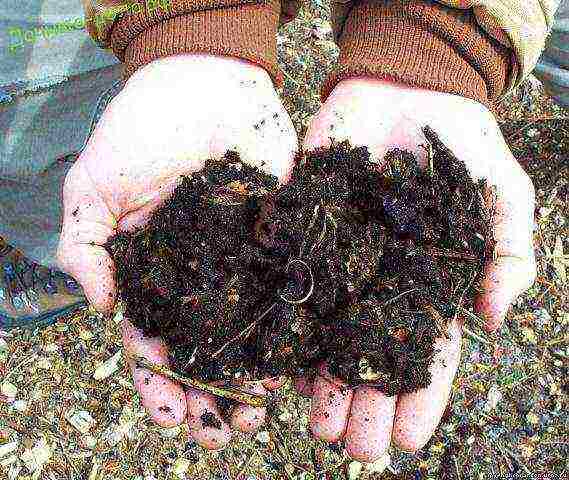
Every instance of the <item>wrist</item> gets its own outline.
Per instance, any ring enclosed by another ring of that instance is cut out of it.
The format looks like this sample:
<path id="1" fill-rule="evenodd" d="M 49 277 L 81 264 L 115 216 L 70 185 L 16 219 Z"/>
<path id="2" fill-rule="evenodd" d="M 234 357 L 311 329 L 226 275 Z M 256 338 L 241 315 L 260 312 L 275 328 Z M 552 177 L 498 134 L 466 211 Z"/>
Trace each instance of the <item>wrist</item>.
<path id="1" fill-rule="evenodd" d="M 222 85 L 226 88 L 238 87 L 245 85 L 254 85 L 257 91 L 261 90 L 274 91 L 274 87 L 268 72 L 262 67 L 250 61 L 233 57 L 201 53 L 185 53 L 156 59 L 135 71 L 125 84 L 125 89 L 133 89 L 141 86 L 162 91 L 175 91 L 181 93 L 190 89 L 203 89 L 202 95 Z"/>

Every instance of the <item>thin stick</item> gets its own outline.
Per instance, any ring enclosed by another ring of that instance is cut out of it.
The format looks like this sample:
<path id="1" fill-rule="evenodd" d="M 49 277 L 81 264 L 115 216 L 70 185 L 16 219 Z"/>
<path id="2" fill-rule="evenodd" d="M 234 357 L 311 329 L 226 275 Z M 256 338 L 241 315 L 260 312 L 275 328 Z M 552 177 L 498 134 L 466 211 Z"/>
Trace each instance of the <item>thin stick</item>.
<path id="1" fill-rule="evenodd" d="M 413 289 L 403 292 L 388 300 L 384 302 L 382 306 L 388 305 L 388 304 L 393 302 L 397 300 L 406 295 L 416 291 L 420 289 L 418 288 L 413 288 Z"/>
<path id="2" fill-rule="evenodd" d="M 453 323 L 456 322 L 458 315 L 459 310 L 462 308 L 462 304 L 464 297 L 465 294 L 472 285 L 476 276 L 477 275 L 473 275 L 470 280 L 469 282 L 463 291 L 461 295 L 458 303 L 456 307 L 455 314 L 453 318 Z"/>
<path id="3" fill-rule="evenodd" d="M 484 325 L 484 322 L 476 315 L 467 309 L 459 305 L 455 305 L 457 308 L 459 310 L 465 314 L 473 320 L 478 324 L 480 325 Z"/>
<path id="4" fill-rule="evenodd" d="M 458 461 L 456 456 L 453 457 L 454 463 L 454 465 L 457 477 L 458 480 L 461 480 L 460 469 L 459 471 Z"/>
<path id="5" fill-rule="evenodd" d="M 309 254 L 312 254 L 315 248 L 319 246 L 322 242 L 325 237 L 327 230 L 327 215 L 326 213 L 324 217 L 323 215 L 323 227 L 321 232 L 317 240 L 310 249 Z"/>
<path id="6" fill-rule="evenodd" d="M 314 210 L 312 218 L 310 223 L 306 229 L 307 234 L 305 236 L 301 245 L 299 253 L 299 258 L 303 256 L 304 249 L 306 244 L 307 237 L 309 236 L 312 229 L 316 221 L 318 213 L 320 208 L 320 204 L 316 204 L 314 208 Z"/>
<path id="7" fill-rule="evenodd" d="M 254 321 L 246 328 L 237 335 L 228 341 L 218 350 L 211 356 L 212 359 L 217 357 L 228 345 L 240 339 L 245 336 L 245 338 L 251 333 L 254 328 L 258 323 L 263 318 L 276 306 L 276 303 L 273 303 L 261 316 Z"/>
<path id="8" fill-rule="evenodd" d="M 496 443 L 497 448 L 504 454 L 504 453 L 509 455 L 519 466 L 527 474 L 531 477 L 532 473 L 529 469 L 515 454 L 512 450 L 498 443 Z"/>
<path id="9" fill-rule="evenodd" d="M 224 398 L 232 400 L 255 407 L 265 407 L 268 403 L 267 397 L 249 393 L 238 390 L 225 388 L 216 386 L 197 380 L 183 376 L 162 365 L 155 364 L 140 356 L 132 356 L 138 366 L 149 370 L 155 373 L 166 377 L 174 381 L 193 388 Z"/>
<path id="10" fill-rule="evenodd" d="M 448 338 L 448 332 L 445 331 L 444 324 L 444 319 L 442 316 L 432 305 L 428 304 L 425 308 L 429 316 L 435 324 L 439 333 Z"/>
<path id="11" fill-rule="evenodd" d="M 461 260 L 472 262 L 477 262 L 478 258 L 475 255 L 466 253 L 453 251 L 451 250 L 438 248 L 434 247 L 430 247 L 425 251 L 435 257 L 447 258 Z"/>
<path id="12" fill-rule="evenodd" d="M 475 340 L 487 345 L 492 346 L 492 343 L 470 330 L 466 327 L 463 324 L 462 329 L 463 333 L 468 337 Z"/>

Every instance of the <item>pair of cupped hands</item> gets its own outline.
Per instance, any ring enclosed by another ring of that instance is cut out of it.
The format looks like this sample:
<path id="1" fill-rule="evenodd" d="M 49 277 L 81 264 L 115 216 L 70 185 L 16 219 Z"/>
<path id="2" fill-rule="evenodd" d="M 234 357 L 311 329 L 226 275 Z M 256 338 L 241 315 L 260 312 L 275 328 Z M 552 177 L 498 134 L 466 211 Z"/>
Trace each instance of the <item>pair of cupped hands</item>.
<path id="1" fill-rule="evenodd" d="M 277 176 L 281 184 L 287 181 L 299 145 L 296 132 L 265 70 L 251 63 L 228 57 L 194 54 L 183 54 L 158 60 L 137 71 L 106 109 L 86 147 L 69 172 L 64 185 L 64 220 L 58 254 L 60 266 L 79 280 L 90 303 L 100 312 L 111 313 L 117 297 L 113 261 L 103 246 L 113 234 L 143 225 L 157 206 L 172 193 L 180 177 L 203 168 L 205 159 L 222 157 L 228 149 L 237 151 L 243 160 Z M 488 331 L 497 330 L 513 300 L 534 281 L 535 271 L 532 242 L 534 195 L 532 184 L 509 150 L 492 114 L 481 104 L 461 97 L 368 78 L 352 78 L 339 83 L 310 123 L 302 147 L 306 151 L 331 144 L 331 138 L 369 147 L 372 157 L 379 160 L 393 147 L 407 149 L 424 159 L 422 127 L 429 124 L 469 169 L 474 178 L 486 177 L 495 190 L 494 234 L 497 241 L 495 259 L 485 267 L 484 292 L 477 300 L 477 309 Z M 406 451 L 416 451 L 428 441 L 444 412 L 460 357 L 462 319 L 458 318 L 449 328 L 449 339 L 438 340 L 430 387 L 411 394 L 389 397 L 370 387 L 347 389 L 322 366 L 316 379 L 294 379 L 298 391 L 312 397 L 310 427 L 314 436 L 329 442 L 344 440 L 349 456 L 367 463 L 383 455 L 391 443 Z M 241 405 L 235 407 L 220 429 L 204 426 L 200 417 L 207 410 L 221 416 L 212 395 L 186 388 L 129 362 L 137 391 L 154 421 L 167 428 L 187 421 L 194 441 L 209 449 L 221 448 L 229 442 L 233 431 L 255 431 L 265 421 L 265 410 Z M 155 363 L 168 364 L 167 349 L 159 338 L 147 338 L 126 319 L 121 327 L 126 356 L 140 355 Z M 283 385 L 284 379 L 265 379 L 244 386 L 253 393 L 265 394 Z"/>

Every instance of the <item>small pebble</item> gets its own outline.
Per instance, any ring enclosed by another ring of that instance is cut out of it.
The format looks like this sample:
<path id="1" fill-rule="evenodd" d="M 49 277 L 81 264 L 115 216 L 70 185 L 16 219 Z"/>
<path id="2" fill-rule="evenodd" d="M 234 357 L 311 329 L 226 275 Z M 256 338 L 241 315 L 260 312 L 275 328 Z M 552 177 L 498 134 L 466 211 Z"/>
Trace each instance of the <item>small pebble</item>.
<path id="1" fill-rule="evenodd" d="M 121 324 L 124 318 L 122 310 L 118 310 L 113 319 L 114 323 L 117 324 Z"/>
<path id="2" fill-rule="evenodd" d="M 38 478 L 45 464 L 48 463 L 51 457 L 52 453 L 50 446 L 49 446 L 42 437 L 31 449 L 26 449 L 22 454 L 20 458 L 30 473 L 36 473 L 35 478 Z"/>
<path id="3" fill-rule="evenodd" d="M 13 401 L 12 407 L 13 405 L 14 409 L 20 412 L 25 412 L 27 409 L 28 405 L 26 401 L 24 400 L 18 400 L 14 402 Z"/>
<path id="4" fill-rule="evenodd" d="M 181 430 L 181 426 L 174 426 L 176 427 L 168 428 L 162 428 L 160 431 L 160 435 L 164 438 L 176 438 L 179 434 Z"/>
<path id="5" fill-rule="evenodd" d="M 15 451 L 18 447 L 18 442 L 16 441 L 12 441 L 14 442 L 7 443 L 0 445 L 0 458 L 2 458 L 6 456 Z"/>
<path id="6" fill-rule="evenodd" d="M 270 439 L 270 435 L 268 431 L 261 431 L 257 433 L 256 437 L 255 437 L 258 442 L 265 444 L 269 443 Z"/>
<path id="7" fill-rule="evenodd" d="M 391 464 L 391 459 L 389 454 L 385 454 L 374 462 L 366 465 L 366 471 L 370 473 L 370 474 L 375 473 L 380 474 Z"/>
<path id="8" fill-rule="evenodd" d="M 488 412 L 493 411 L 502 399 L 502 395 L 497 385 L 492 385 L 488 392 L 486 403 L 483 409 Z"/>
<path id="9" fill-rule="evenodd" d="M 93 375 L 96 380 L 101 380 L 105 379 L 109 377 L 118 370 L 119 366 L 119 361 L 121 357 L 122 353 L 122 349 L 119 349 L 114 355 L 104 362 L 97 367 Z"/>
<path id="10" fill-rule="evenodd" d="M 44 370 L 48 370 L 52 368 L 52 364 L 51 363 L 47 358 L 43 357 L 42 356 L 36 363 L 36 367 Z"/>
<path id="11" fill-rule="evenodd" d="M 96 447 L 97 443 L 97 439 L 91 435 L 84 435 L 81 439 L 81 443 L 84 447 L 89 449 L 93 449 Z"/>
<path id="12" fill-rule="evenodd" d="M 349 480 L 357 480 L 360 476 L 363 469 L 363 464 L 357 461 L 352 461 L 348 466 L 347 472 Z"/>
<path id="13" fill-rule="evenodd" d="M 2 384 L 0 391 L 2 394 L 10 399 L 14 399 L 17 394 L 18 390 L 18 389 L 15 385 L 7 381 Z"/>
<path id="14" fill-rule="evenodd" d="M 279 414 L 278 419 L 283 423 L 287 423 L 291 420 L 292 416 L 288 410 L 284 410 Z"/>
<path id="15" fill-rule="evenodd" d="M 531 412 L 528 412 L 526 416 L 526 421 L 531 425 L 538 425 L 539 423 L 539 418 L 535 413 Z"/>
<path id="16" fill-rule="evenodd" d="M 89 412 L 83 410 L 66 416 L 67 421 L 77 430 L 85 435 L 94 425 L 95 421 L 92 417 Z"/>
<path id="17" fill-rule="evenodd" d="M 174 464 L 172 471 L 173 474 L 180 478 L 184 478 L 186 473 L 190 466 L 190 462 L 186 459 L 182 457 L 183 458 L 178 458 Z"/>

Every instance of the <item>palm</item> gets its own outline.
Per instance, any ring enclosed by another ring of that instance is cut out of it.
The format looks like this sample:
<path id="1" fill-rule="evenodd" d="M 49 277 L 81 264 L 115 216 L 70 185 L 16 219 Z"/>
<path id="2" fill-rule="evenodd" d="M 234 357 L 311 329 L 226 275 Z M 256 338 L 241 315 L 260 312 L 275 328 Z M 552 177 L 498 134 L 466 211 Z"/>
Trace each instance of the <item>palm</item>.
<path id="1" fill-rule="evenodd" d="M 201 169 L 206 159 L 222 157 L 227 150 L 237 151 L 243 160 L 275 175 L 282 181 L 289 172 L 297 145 L 296 134 L 266 72 L 259 67 L 235 59 L 202 55 L 180 55 L 159 60 L 140 70 L 131 78 L 122 92 L 107 108 L 86 148 L 67 176 L 64 188 L 64 220 L 58 255 L 61 266 L 80 282 L 90 302 L 100 311 L 109 313 L 114 307 L 116 296 L 113 261 L 104 246 L 112 235 L 144 224 L 158 205 L 171 194 L 181 176 Z M 217 411 L 214 399 L 193 389 L 184 393 L 181 386 L 137 367 L 131 363 L 135 385 L 153 418 L 162 425 L 170 426 L 181 422 L 186 415 L 194 438 L 208 448 L 220 447 L 230 439 L 230 427 L 224 423 L 221 429 L 203 429 L 200 417 L 204 410 Z M 167 350 L 159 339 L 145 337 L 126 320 L 122 328 L 126 354 L 143 356 L 152 362 L 166 364 L 168 360 Z M 231 420 L 233 426 L 244 430 L 256 427 L 265 413 L 257 410 L 236 409 Z M 264 386 L 257 384 L 251 387 L 257 393 L 266 393 Z"/>
<path id="2" fill-rule="evenodd" d="M 373 158 L 381 160 L 388 149 L 395 147 L 411 150 L 426 163 L 425 139 L 422 133 L 422 126 L 430 125 L 458 157 L 464 161 L 474 178 L 486 178 L 495 189 L 496 195 L 494 230 L 497 259 L 486 266 L 483 284 L 485 293 L 477 299 L 477 308 L 486 321 L 486 328 L 493 331 L 500 325 L 511 302 L 532 283 L 535 275 L 532 241 L 533 205 L 533 189 L 531 183 L 510 152 L 493 117 L 482 105 L 456 96 L 415 89 L 374 80 L 359 79 L 340 82 L 309 127 L 303 146 L 308 150 L 329 144 L 331 138 L 339 140 L 347 139 L 354 145 L 367 145 Z M 362 387 L 352 390 L 341 389 L 339 382 L 328 375 L 324 366 L 312 385 L 300 382 L 303 389 L 313 394 L 311 420 L 312 431 L 318 437 L 328 441 L 345 440 L 348 453 L 359 460 L 370 461 L 384 453 L 392 441 L 403 449 L 412 451 L 422 447 L 431 436 L 443 413 L 460 357 L 461 320 L 450 325 L 450 340 L 438 340 L 438 352 L 431 367 L 432 383 L 428 388 L 409 395 L 387 397 L 372 388 Z"/>

